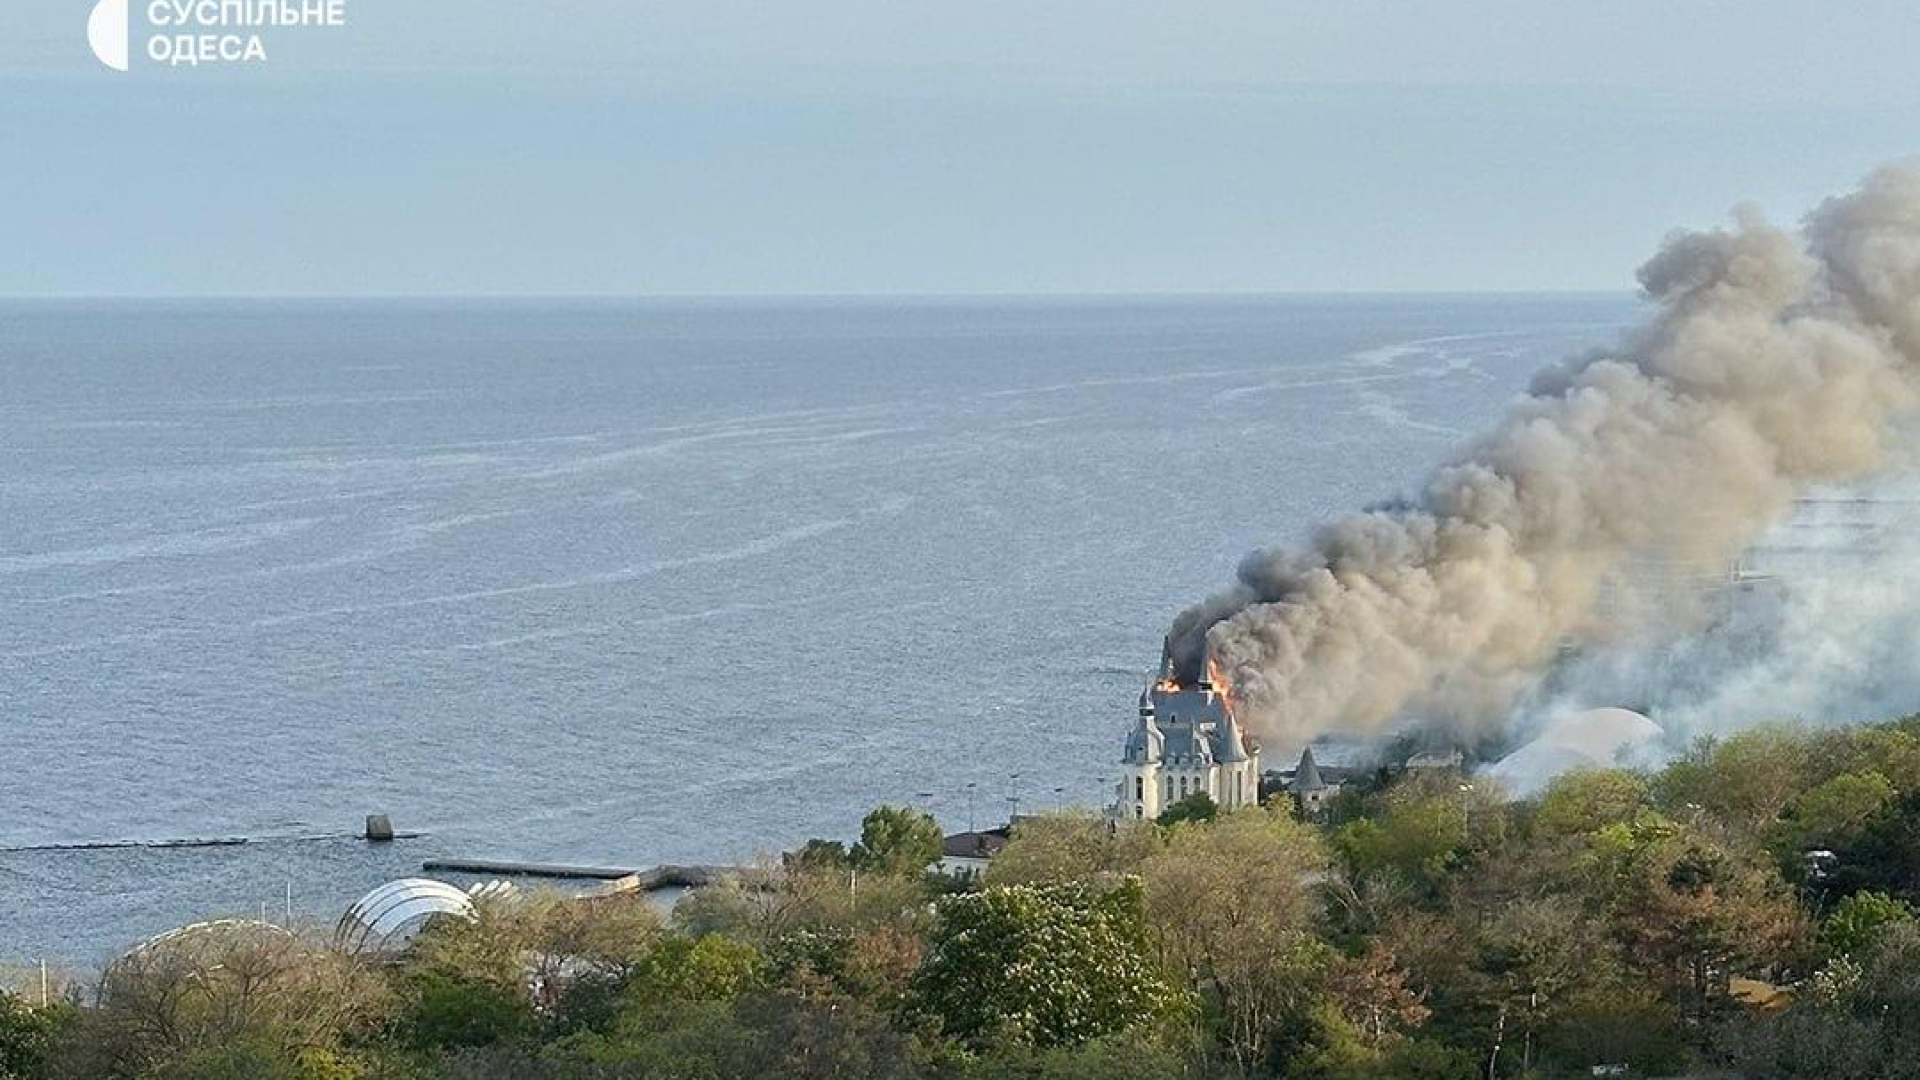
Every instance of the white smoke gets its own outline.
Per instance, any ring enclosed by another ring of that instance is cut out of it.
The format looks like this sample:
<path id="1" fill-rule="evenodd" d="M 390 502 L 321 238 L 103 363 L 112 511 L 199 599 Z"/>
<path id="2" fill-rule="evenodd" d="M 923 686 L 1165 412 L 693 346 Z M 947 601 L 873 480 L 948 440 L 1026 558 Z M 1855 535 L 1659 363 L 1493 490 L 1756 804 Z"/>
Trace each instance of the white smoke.
<path id="1" fill-rule="evenodd" d="M 1243 717 L 1267 737 L 1295 743 L 1328 732 L 1366 733 L 1410 711 L 1467 729 L 1501 717 L 1567 647 L 1614 637 L 1682 640 L 1708 615 L 1670 582 L 1721 573 L 1812 486 L 1859 481 L 1906 463 L 1911 442 L 1903 428 L 1920 390 L 1920 167 L 1905 164 L 1876 171 L 1858 191 L 1820 206 L 1797 235 L 1741 210 L 1732 229 L 1675 235 L 1641 271 L 1640 280 L 1657 314 L 1616 349 L 1547 370 L 1500 424 L 1439 469 L 1411 504 L 1373 510 L 1321 528 L 1305 549 L 1256 553 L 1242 563 L 1237 586 L 1181 615 L 1169 640 L 1175 667 L 1191 677 L 1209 656 L 1224 675 Z M 1695 694 L 1700 709 L 1778 690 L 1756 673 Z M 1820 658 L 1816 612 L 1785 622 L 1807 630 L 1806 641 L 1780 636 L 1775 649 Z M 1661 588 L 1636 592 L 1634 568 L 1651 562 L 1670 569 Z M 1844 602 L 1807 589 L 1785 600 L 1789 608 Z M 1845 679 L 1847 661 L 1835 659 L 1807 686 Z M 1907 625 L 1904 609 L 1865 624 Z"/>
<path id="2" fill-rule="evenodd" d="M 1782 585 L 1785 593 L 1778 624 L 1765 647 L 1730 657 L 1704 693 L 1659 710 L 1675 736 L 1717 733 L 1760 720 L 1824 722 L 1867 720 L 1905 714 L 1920 709 L 1920 668 L 1914 664 L 1914 643 L 1920 640 L 1920 550 L 1903 543 L 1899 549 L 1859 557 L 1827 573 L 1808 573 Z"/>
<path id="3" fill-rule="evenodd" d="M 1905 714 L 1920 708 L 1920 668 L 1912 663 L 1913 642 L 1920 637 L 1920 488 L 1910 480 L 1832 492 L 1800 508 L 1789 523 L 1770 531 L 1747 557 L 1748 574 L 1733 583 L 1720 617 L 1698 632 L 1667 638 L 1656 636 L 1597 650 L 1567 663 L 1516 708 L 1515 729 L 1527 731 L 1544 715 L 1594 701 L 1627 701 L 1661 719 L 1671 748 L 1699 735 L 1721 733 L 1761 721 L 1846 722 Z"/>
<path id="4" fill-rule="evenodd" d="M 1536 736 L 1483 771 L 1499 781 L 1502 792 L 1523 798 L 1540 792 L 1553 777 L 1574 768 L 1649 765 L 1659 761 L 1665 733 L 1650 719 L 1638 713 L 1615 707 L 1554 713 L 1541 726 Z"/>

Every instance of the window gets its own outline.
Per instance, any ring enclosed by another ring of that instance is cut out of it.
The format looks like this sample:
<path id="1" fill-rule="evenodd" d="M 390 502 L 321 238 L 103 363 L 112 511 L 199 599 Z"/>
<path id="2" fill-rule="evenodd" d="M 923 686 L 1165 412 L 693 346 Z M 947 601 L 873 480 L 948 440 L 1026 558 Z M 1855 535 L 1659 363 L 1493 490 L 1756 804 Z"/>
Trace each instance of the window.
<path id="1" fill-rule="evenodd" d="M 1144 782 L 1142 777 L 1135 777 L 1135 797 L 1136 801 L 1141 801 L 1144 797 Z"/>

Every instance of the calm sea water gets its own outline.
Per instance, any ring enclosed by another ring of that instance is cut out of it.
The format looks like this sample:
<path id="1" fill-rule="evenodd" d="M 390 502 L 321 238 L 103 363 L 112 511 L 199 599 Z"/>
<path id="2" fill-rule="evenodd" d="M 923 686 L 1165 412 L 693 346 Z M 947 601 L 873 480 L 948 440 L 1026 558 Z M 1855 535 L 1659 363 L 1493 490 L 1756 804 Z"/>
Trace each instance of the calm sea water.
<path id="1" fill-rule="evenodd" d="M 389 848 L 283 840 L 219 850 L 0 852 L 0 957 L 96 961 L 146 934 L 193 917 L 295 903 L 296 916 L 328 922 L 358 892 L 440 853 L 619 863 L 743 859 L 817 835 L 847 835 L 876 801 L 919 802 L 952 827 L 1003 820 L 1010 809 L 1103 800 L 1137 687 L 1174 612 L 1227 578 L 1244 551 L 1410 485 L 1459 438 L 1488 422 L 1542 362 L 1608 341 L 1635 312 L 1626 296 L 913 302 L 4 304 L 0 316 L 0 848 L 218 836 L 280 838 L 352 831 L 370 810 L 431 836 Z"/>

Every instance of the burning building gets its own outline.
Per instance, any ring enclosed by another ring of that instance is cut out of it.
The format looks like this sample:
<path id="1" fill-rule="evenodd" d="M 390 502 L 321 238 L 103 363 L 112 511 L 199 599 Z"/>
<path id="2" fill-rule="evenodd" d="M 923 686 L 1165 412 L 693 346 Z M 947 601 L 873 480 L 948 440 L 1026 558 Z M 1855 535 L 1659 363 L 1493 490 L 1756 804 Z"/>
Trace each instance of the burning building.
<path id="1" fill-rule="evenodd" d="M 1201 792 L 1209 795 L 1220 808 L 1229 810 L 1256 804 L 1259 799 L 1259 747 L 1247 739 L 1233 712 L 1232 700 L 1211 669 L 1189 685 L 1174 679 L 1170 664 L 1161 678 L 1149 684 L 1140 695 L 1138 718 L 1127 739 L 1114 811 L 1117 816 L 1144 819 L 1154 818 L 1178 800 Z"/>

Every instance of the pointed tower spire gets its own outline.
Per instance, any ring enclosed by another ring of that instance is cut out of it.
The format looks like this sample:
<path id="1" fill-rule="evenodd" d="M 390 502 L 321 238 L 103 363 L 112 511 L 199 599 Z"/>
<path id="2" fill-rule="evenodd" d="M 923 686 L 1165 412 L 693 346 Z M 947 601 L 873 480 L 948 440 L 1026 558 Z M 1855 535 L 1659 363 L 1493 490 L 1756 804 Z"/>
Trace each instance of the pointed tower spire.
<path id="1" fill-rule="evenodd" d="M 1154 764 L 1160 762 L 1164 757 L 1165 737 L 1156 722 L 1152 693 L 1154 685 L 1150 682 L 1143 690 L 1139 700 L 1138 721 L 1127 739 L 1124 764 Z"/>
<path id="2" fill-rule="evenodd" d="M 1304 749 L 1289 789 L 1296 794 L 1301 794 L 1325 790 L 1327 786 L 1318 769 L 1309 746 Z"/>

